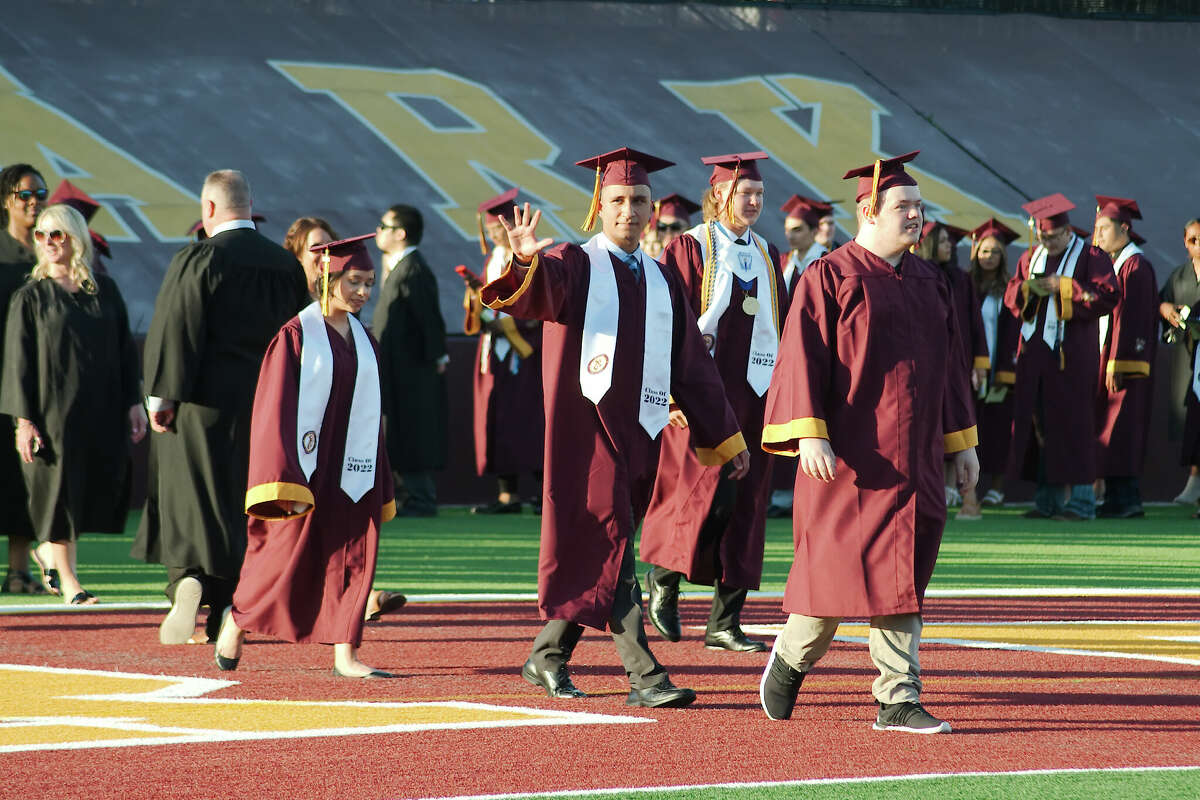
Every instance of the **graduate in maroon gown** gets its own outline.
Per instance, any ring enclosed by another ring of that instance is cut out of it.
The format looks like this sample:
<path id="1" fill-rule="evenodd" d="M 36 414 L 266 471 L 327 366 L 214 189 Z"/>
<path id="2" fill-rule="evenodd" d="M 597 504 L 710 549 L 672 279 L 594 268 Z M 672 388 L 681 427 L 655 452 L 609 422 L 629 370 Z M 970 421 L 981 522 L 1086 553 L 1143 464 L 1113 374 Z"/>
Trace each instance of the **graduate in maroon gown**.
<path id="1" fill-rule="evenodd" d="M 545 321 L 543 349 L 546 431 L 544 506 L 539 571 L 539 611 L 548 623 L 536 639 L 521 676 L 555 698 L 585 697 L 572 683 L 567 664 L 585 626 L 610 630 L 632 687 L 626 701 L 631 706 L 682 707 L 695 701 L 694 691 L 675 687 L 647 646 L 633 552 L 635 486 L 652 476 L 657 463 L 659 435 L 668 422 L 670 397 L 687 416 L 701 463 L 715 466 L 732 460 L 734 477 L 743 477 L 750 463 L 745 443 L 678 277 L 640 251 L 639 238 L 652 212 L 648 174 L 672 163 L 624 148 L 577 163 L 596 171 L 593 204 L 583 228 L 590 230 L 597 214 L 604 230 L 582 246 L 564 244 L 542 253 L 553 241 L 535 237 L 541 213 L 524 206 L 508 232 L 513 259 L 503 275 L 483 287 L 480 298 L 491 308 Z"/>
<path id="2" fill-rule="evenodd" d="M 1021 206 L 1035 222 L 1039 245 L 1023 254 L 1005 292 L 1005 304 L 1021 324 L 1015 389 L 1013 434 L 1008 471 L 1009 477 L 1037 481 L 1033 510 L 1026 513 L 1029 517 L 1080 520 L 1095 518 L 1095 499 L 1092 483 L 1096 476 L 1095 400 L 1099 367 L 1098 319 L 1108 313 L 1120 299 L 1109 257 L 1072 231 L 1067 211 L 1075 207 L 1063 194 L 1053 194 Z M 1069 485 L 1069 499 L 1063 502 Z"/>
<path id="3" fill-rule="evenodd" d="M 784 226 L 789 250 L 781 259 L 784 280 L 788 288 L 788 298 L 793 297 L 798 279 L 809 264 L 829 252 L 828 247 L 817 239 L 823 221 L 829 219 L 832 225 L 833 206 L 829 203 L 815 200 L 795 193 L 780 208 L 785 214 Z M 786 458 L 775 458 L 772 472 L 771 493 L 766 513 L 767 518 L 790 518 L 792 514 L 795 477 L 795 460 Z"/>
<path id="4" fill-rule="evenodd" d="M 334 645 L 334 673 L 340 677 L 365 678 L 393 677 L 363 664 L 357 657 L 375 568 L 380 526 L 395 515 L 392 479 L 381 427 L 379 375 L 375 341 L 356 318 L 374 286 L 374 264 L 362 241 L 370 235 L 317 245 L 329 260 L 322 297 L 284 325 L 266 351 L 256 389 L 250 435 L 250 470 L 245 506 L 248 516 L 247 549 L 232 607 L 226 610 L 215 646 L 215 659 L 221 671 L 237 668 L 245 632 L 253 632 L 294 642 L 320 642 Z"/>
<path id="5" fill-rule="evenodd" d="M 1098 209 L 1094 237 L 1096 245 L 1110 256 L 1121 298 L 1110 316 L 1100 319 L 1100 342 L 1101 351 L 1097 415 L 1098 445 L 1098 475 L 1105 479 L 1105 500 L 1096 513 L 1102 517 L 1124 518 L 1144 516 L 1139 478 L 1143 467 L 1152 409 L 1153 381 L 1151 370 L 1157 347 L 1159 316 L 1158 286 L 1153 267 L 1138 245 L 1132 239 L 1131 219 L 1142 219 L 1137 203 L 1130 199 L 1097 196 Z"/>
<path id="6" fill-rule="evenodd" d="M 1006 248 L 1020 236 L 997 219 L 992 218 L 970 232 L 972 243 L 968 272 L 978 304 L 990 365 L 985 381 L 976 392 L 976 414 L 979 440 L 980 486 L 974 494 L 984 492 L 981 499 L 965 495 L 960 519 L 964 511 L 977 510 L 979 506 L 998 506 L 1004 503 L 1004 482 L 1012 435 L 1013 395 L 1020 324 L 1004 305 L 1004 294 L 1011 275 Z"/>
<path id="7" fill-rule="evenodd" d="M 922 239 L 913 251 L 920 257 L 937 265 L 950 283 L 959 330 L 964 345 L 962 367 L 967 371 L 973 392 L 977 392 L 986 380 L 990 364 L 987 344 L 974 286 L 966 273 L 957 266 L 957 244 L 968 234 L 966 230 L 937 221 L 927 221 L 922 228 Z M 980 519 L 980 509 L 975 497 L 966 502 L 954 484 L 956 475 L 949 461 L 944 468 L 946 502 L 948 506 L 963 504 L 958 519 Z"/>
<path id="8" fill-rule="evenodd" d="M 773 458 L 759 448 L 751 450 L 749 474 L 737 482 L 722 475 L 722 468 L 700 463 L 684 414 L 673 410 L 672 425 L 664 430 L 656 480 L 641 534 L 641 559 L 652 566 L 647 575 L 648 616 L 663 637 L 677 642 L 681 637 L 677 595 L 681 579 L 715 588 L 704 640 L 707 647 L 746 652 L 766 651 L 764 643 L 747 638 L 739 624 L 748 590 L 759 588 L 764 548 L 765 517 Z M 701 160 L 713 168 L 704 202 L 705 221 L 671 243 L 664 253 L 664 262 L 681 278 L 704 340 L 722 378 L 726 395 L 745 439 L 759 441 L 766 396 L 788 300 L 776 248 L 750 229 L 761 214 L 764 184 L 757 165 L 767 154 L 756 152 L 707 157 Z"/>
<path id="9" fill-rule="evenodd" d="M 856 239 L 813 263 L 801 276 L 780 347 L 780 355 L 768 396 L 762 447 L 768 451 L 798 457 L 794 527 L 795 555 L 782 605 L 790 616 L 775 643 L 760 685 L 760 700 L 768 718 L 780 720 L 791 716 L 803 677 L 826 652 L 843 616 L 870 618 L 869 652 L 880 674 L 872 689 L 879 708 L 875 729 L 930 733 L 949 731 L 949 725 L 921 708 L 918 652 L 923 597 L 934 567 L 946 517 L 942 479 L 943 455 L 952 452 L 961 488 L 970 489 L 977 479 L 976 432 L 966 371 L 954 367 L 963 358 L 951 291 L 939 268 L 908 251 L 920 238 L 923 208 L 919 187 L 902 166 L 917 154 L 911 153 L 848 172 L 846 178 L 858 177 L 857 210 L 859 229 Z"/>
<path id="10" fill-rule="evenodd" d="M 473 403 L 473 427 L 477 473 L 497 475 L 498 493 L 495 501 L 472 508 L 474 514 L 520 513 L 519 477 L 521 473 L 532 474 L 538 485 L 533 503 L 535 512 L 540 513 L 544 420 L 542 415 L 531 412 L 542 406 L 541 349 L 541 320 L 520 320 L 504 312 L 485 308 L 478 300 L 479 285 L 500 277 L 510 258 L 506 231 L 499 220 L 504 215 L 510 222 L 519 188 L 513 188 L 479 205 L 480 247 L 488 257 L 479 284 L 468 284 L 464 305 L 467 312 L 463 327 L 466 334 L 479 336 L 472 375 Z M 493 243 L 489 255 L 484 235 Z"/>
<path id="11" fill-rule="evenodd" d="M 654 202 L 654 212 L 649 223 L 643 232 L 641 239 L 643 249 L 651 258 L 660 259 L 665 248 L 692 226 L 690 222 L 692 215 L 701 210 L 702 206 L 676 193 L 672 193 Z"/>

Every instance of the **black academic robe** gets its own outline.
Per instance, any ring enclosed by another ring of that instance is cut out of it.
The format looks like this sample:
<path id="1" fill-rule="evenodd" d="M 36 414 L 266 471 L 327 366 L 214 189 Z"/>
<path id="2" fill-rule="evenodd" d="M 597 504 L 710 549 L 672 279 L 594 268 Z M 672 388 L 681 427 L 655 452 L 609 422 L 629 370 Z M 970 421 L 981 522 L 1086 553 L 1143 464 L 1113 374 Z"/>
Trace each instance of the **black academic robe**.
<path id="1" fill-rule="evenodd" d="M 284 323 L 310 302 L 302 269 L 292 254 L 250 229 L 235 229 L 184 247 L 173 259 L 159 293 L 145 346 L 144 369 L 146 394 L 177 402 L 174 433 L 152 433 L 146 505 L 132 553 L 133 557 L 175 568 L 200 567 L 206 574 L 234 580 L 238 575 L 246 544 L 246 519 L 243 509 L 248 463 L 250 415 L 259 368 L 268 344 Z"/>
<path id="2" fill-rule="evenodd" d="M 33 538 L 33 531 L 27 504 L 28 498 L 21 472 L 19 456 L 14 447 L 1 447 L 0 452 L 0 535 L 6 534 L 24 538 Z M 0 229 L 0 359 L 3 359 L 5 322 L 8 307 L 13 293 L 24 284 L 36 260 L 35 254 L 19 242 L 5 230 Z M 0 414 L 0 431 L 13 431 L 13 420 L 5 414 Z"/>
<path id="3" fill-rule="evenodd" d="M 74 539 L 83 531 L 121 533 L 124 529 L 130 491 L 130 407 L 140 402 L 140 379 L 137 352 L 129 327 L 126 307 L 114 281 L 105 275 L 96 275 L 97 294 L 70 293 L 49 277 L 25 284 L 12 297 L 6 327 L 3 378 L 0 384 L 0 409 L 12 416 L 31 420 L 40 432 L 42 444 L 32 463 L 21 465 L 35 531 L 39 541 Z M 63 514 L 65 528 L 55 525 L 57 515 Z"/>
<path id="4" fill-rule="evenodd" d="M 404 257 L 386 277 L 373 317 L 373 332 L 379 342 L 382 401 L 388 450 L 392 469 L 401 473 L 443 469 L 447 461 L 448 397 L 445 375 L 438 372 L 437 361 L 447 353 L 445 324 L 440 310 L 436 278 L 419 251 L 415 250 Z"/>
<path id="5" fill-rule="evenodd" d="M 1168 406 L 1168 437 L 1176 441 L 1183 436 L 1186 399 L 1191 390 L 1192 380 L 1192 350 L 1182 341 L 1170 347 L 1170 400 Z M 1190 259 L 1176 267 L 1167 279 L 1159 294 L 1159 301 L 1191 307 L 1195 314 L 1200 314 L 1200 283 Z M 1159 322 L 1165 333 L 1166 327 L 1165 322 Z"/>

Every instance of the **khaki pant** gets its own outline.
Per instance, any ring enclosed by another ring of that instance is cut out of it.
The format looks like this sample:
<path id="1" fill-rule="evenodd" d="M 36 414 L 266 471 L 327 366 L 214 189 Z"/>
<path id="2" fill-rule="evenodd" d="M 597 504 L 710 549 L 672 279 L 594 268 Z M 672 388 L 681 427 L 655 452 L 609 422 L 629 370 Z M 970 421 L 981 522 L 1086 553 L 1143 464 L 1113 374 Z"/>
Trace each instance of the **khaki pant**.
<path id="1" fill-rule="evenodd" d="M 881 703 L 917 702 L 922 688 L 918 652 L 922 626 L 922 615 L 914 613 L 871 617 L 868 640 L 870 657 L 881 675 L 873 682 L 873 696 Z M 842 620 L 837 617 L 812 617 L 791 613 L 776 643 L 776 652 L 790 667 L 806 673 L 825 655 Z"/>

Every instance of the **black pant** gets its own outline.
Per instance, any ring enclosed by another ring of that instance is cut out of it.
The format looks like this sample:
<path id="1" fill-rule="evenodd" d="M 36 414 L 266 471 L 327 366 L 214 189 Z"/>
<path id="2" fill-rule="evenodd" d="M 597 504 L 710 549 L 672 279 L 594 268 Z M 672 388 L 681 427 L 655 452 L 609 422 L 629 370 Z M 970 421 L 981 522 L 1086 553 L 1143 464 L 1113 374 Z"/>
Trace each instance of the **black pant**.
<path id="1" fill-rule="evenodd" d="M 666 671 L 650 651 L 643 627 L 643 611 L 641 601 L 641 588 L 637 580 L 632 545 L 630 540 L 626 545 L 619 573 L 609 624 L 610 632 L 632 687 L 639 690 L 659 685 L 667 679 Z M 553 671 L 570 660 L 571 655 L 584 630 L 583 625 L 565 620 L 550 620 L 536 638 L 530 658 L 538 668 Z"/>
<path id="2" fill-rule="evenodd" d="M 1137 477 L 1129 477 L 1106 477 L 1105 482 L 1105 499 L 1104 506 L 1116 509 L 1122 509 L 1142 505 L 1139 480 Z"/>
<path id="3" fill-rule="evenodd" d="M 748 594 L 748 590 L 727 585 L 717 581 L 715 586 L 713 600 L 707 627 L 709 633 L 735 628 L 740 625 L 740 614 Z M 651 571 L 651 579 L 659 584 L 677 589 L 683 576 L 682 574 L 659 566 L 654 566 Z"/>
<path id="4" fill-rule="evenodd" d="M 215 639 L 219 631 L 221 619 L 224 609 L 232 604 L 236 581 L 206 574 L 198 567 L 167 567 L 168 582 L 164 591 L 169 600 L 174 603 L 176 590 L 180 581 L 187 577 L 196 578 L 202 586 L 201 605 L 208 605 L 210 610 L 206 625 L 206 633 L 209 639 Z"/>

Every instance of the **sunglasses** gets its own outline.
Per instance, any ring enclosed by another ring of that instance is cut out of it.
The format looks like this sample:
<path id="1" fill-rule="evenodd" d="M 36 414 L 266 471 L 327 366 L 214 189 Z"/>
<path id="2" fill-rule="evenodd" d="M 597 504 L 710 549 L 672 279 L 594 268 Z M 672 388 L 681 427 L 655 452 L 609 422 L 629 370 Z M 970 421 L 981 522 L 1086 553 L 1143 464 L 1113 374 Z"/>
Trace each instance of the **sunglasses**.
<path id="1" fill-rule="evenodd" d="M 680 232 L 685 230 L 684 224 L 680 222 L 672 223 L 660 223 L 657 224 L 657 231 L 662 232 Z"/>
<path id="2" fill-rule="evenodd" d="M 37 242 L 42 243 L 48 242 L 57 245 L 61 245 L 67 237 L 66 233 L 61 230 L 48 231 L 38 230 L 34 230 L 34 237 Z"/>
<path id="3" fill-rule="evenodd" d="M 41 201 L 47 200 L 48 195 L 48 191 L 44 188 L 35 190 L 22 190 L 14 191 L 12 194 L 17 197 L 23 202 L 27 202 L 34 197 Z"/>

